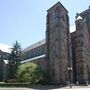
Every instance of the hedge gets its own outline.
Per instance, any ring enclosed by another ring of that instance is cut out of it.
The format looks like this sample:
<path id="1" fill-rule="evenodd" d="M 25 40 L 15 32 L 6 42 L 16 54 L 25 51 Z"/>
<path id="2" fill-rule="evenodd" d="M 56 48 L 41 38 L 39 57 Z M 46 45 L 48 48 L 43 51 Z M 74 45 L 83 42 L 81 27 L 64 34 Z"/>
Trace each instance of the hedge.
<path id="1" fill-rule="evenodd" d="M 29 87 L 29 84 L 27 83 L 0 83 L 0 87 Z"/>

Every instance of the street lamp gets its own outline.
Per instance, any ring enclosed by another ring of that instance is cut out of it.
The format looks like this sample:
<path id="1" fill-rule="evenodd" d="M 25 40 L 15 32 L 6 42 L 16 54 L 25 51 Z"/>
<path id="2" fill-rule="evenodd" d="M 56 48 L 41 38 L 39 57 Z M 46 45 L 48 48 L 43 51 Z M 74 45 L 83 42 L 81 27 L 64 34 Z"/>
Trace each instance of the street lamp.
<path id="1" fill-rule="evenodd" d="M 72 77 L 72 67 L 68 67 L 69 76 L 70 84 L 70 88 L 72 88 L 72 83 L 71 85 Z"/>

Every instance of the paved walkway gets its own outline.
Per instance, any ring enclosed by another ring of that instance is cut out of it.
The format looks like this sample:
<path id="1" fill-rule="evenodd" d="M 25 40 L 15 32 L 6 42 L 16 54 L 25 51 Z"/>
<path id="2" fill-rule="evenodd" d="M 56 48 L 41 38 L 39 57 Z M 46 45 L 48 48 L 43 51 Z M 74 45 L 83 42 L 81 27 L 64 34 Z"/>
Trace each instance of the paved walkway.
<path id="1" fill-rule="evenodd" d="M 0 90 L 32 90 L 34 89 L 24 88 L 0 88 Z"/>
<path id="2" fill-rule="evenodd" d="M 90 86 L 73 86 L 71 89 L 69 86 L 60 88 L 58 85 L 58 87 L 50 86 L 41 86 L 43 87 L 33 88 L 0 88 L 0 90 L 90 90 Z"/>

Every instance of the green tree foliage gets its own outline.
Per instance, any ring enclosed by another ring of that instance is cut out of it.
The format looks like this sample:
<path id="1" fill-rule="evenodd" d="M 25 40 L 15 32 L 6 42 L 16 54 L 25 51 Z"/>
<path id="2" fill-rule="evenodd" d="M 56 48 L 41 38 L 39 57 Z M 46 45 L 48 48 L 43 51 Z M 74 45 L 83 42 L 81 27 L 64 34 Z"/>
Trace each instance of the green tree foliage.
<path id="1" fill-rule="evenodd" d="M 32 85 L 36 84 L 42 80 L 43 80 L 43 76 L 44 72 L 43 71 L 37 64 L 30 62 L 31 63 L 26 63 L 19 66 L 17 74 L 17 76 L 20 82 L 23 82 L 30 83 L 30 85 Z"/>
<path id="2" fill-rule="evenodd" d="M 11 53 L 10 53 L 8 58 L 9 62 L 8 63 L 8 79 L 16 79 L 16 73 L 21 60 L 23 59 L 22 51 L 21 48 L 20 44 L 16 41 L 11 49 Z"/>
<path id="3" fill-rule="evenodd" d="M 3 62 L 4 64 L 3 59 L 3 54 L 1 50 L 0 51 L 0 80 L 1 82 L 3 78 L 2 74 L 3 76 L 3 70 L 2 72 L 3 68 Z"/>

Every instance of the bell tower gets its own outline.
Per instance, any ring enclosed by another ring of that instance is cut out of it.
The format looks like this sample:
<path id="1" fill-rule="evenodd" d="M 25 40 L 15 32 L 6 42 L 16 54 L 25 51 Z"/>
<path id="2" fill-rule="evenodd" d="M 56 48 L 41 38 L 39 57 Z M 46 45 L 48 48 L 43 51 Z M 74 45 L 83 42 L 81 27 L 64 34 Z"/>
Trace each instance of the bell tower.
<path id="1" fill-rule="evenodd" d="M 77 18 L 75 24 L 76 22 L 76 78 L 79 83 L 81 84 L 85 83 L 83 84 L 87 83 L 88 79 L 88 73 L 89 75 L 88 71 L 89 65 L 88 66 L 89 62 L 88 62 L 90 58 L 89 51 L 89 44 L 90 46 L 89 41 L 89 34 L 86 23 L 86 20 L 84 19 L 79 15 Z"/>
<path id="2" fill-rule="evenodd" d="M 67 83 L 68 79 L 68 67 L 69 63 L 68 63 L 70 59 L 70 53 L 69 49 L 70 50 L 69 48 L 70 44 L 69 46 L 70 42 L 69 43 L 70 39 L 69 26 L 69 23 L 68 12 L 60 2 L 57 3 L 48 10 L 47 11 L 47 18 L 46 33 L 46 55 L 47 65 L 48 71 L 49 75 L 48 73 L 50 83 L 60 84 Z"/>

